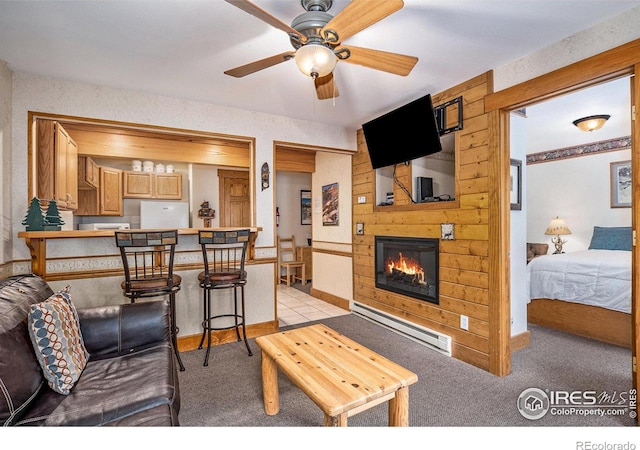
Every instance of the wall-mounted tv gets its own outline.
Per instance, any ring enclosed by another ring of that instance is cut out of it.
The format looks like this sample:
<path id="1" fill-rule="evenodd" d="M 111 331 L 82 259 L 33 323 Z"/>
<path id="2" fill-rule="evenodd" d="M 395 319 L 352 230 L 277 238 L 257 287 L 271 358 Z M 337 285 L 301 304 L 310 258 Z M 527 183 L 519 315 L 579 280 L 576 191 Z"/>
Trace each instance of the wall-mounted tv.
<path id="1" fill-rule="evenodd" d="M 376 118 L 362 125 L 364 135 L 372 165 L 374 169 L 404 162 L 441 151 L 440 135 L 438 129 L 430 94 L 424 96 L 394 110 Z"/>

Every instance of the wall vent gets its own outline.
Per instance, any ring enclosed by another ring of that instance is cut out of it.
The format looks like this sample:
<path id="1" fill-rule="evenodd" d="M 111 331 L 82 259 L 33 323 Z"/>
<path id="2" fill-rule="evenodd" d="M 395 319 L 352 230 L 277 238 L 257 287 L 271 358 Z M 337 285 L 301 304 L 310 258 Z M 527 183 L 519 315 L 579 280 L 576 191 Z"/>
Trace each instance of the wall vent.
<path id="1" fill-rule="evenodd" d="M 353 301 L 351 307 L 351 311 L 355 314 L 384 326 L 410 339 L 426 346 L 448 356 L 451 356 L 451 337 L 410 322 L 363 304 Z"/>

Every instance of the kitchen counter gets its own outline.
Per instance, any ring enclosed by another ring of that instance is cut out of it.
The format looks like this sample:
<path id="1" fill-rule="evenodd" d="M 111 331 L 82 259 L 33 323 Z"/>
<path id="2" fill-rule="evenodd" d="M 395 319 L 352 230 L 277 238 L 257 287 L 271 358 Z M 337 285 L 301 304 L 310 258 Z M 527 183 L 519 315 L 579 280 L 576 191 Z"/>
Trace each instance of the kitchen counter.
<path id="1" fill-rule="evenodd" d="M 75 230 L 53 231 L 23 231 L 18 233 L 18 238 L 24 238 L 31 255 L 31 271 L 47 280 L 46 262 L 47 260 L 47 240 L 55 239 L 102 238 L 113 238 L 116 231 L 125 231 L 136 232 L 135 228 L 130 230 Z M 262 227 L 249 227 L 251 231 L 247 254 L 248 261 L 253 261 L 255 258 L 255 243 L 258 232 L 262 231 Z M 179 235 L 197 235 L 199 230 L 205 228 L 181 228 L 177 230 Z M 231 230 L 248 227 L 218 227 L 219 228 L 207 228 L 207 230 Z"/>

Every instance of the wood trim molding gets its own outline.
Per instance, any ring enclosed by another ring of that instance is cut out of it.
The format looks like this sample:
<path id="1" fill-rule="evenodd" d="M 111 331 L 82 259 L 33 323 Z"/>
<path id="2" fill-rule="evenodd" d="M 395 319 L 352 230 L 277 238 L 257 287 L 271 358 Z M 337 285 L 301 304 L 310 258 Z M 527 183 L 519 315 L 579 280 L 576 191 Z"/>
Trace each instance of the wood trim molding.
<path id="1" fill-rule="evenodd" d="M 268 334 L 277 332 L 279 329 L 278 320 L 253 324 L 249 324 L 246 328 L 247 338 L 249 339 Z M 237 340 L 236 333 L 234 329 L 211 332 L 211 345 L 215 346 L 238 341 Z M 180 337 L 178 337 L 178 348 L 180 352 L 194 350 L 198 349 L 202 334 Z"/>
<path id="2" fill-rule="evenodd" d="M 333 305 L 341 308 L 347 311 L 350 311 L 350 300 L 316 289 L 312 287 L 310 291 L 310 296 L 317 298 Z"/>
<path id="3" fill-rule="evenodd" d="M 353 257 L 353 253 L 349 252 L 345 252 L 328 249 L 314 248 L 312 250 L 313 253 L 318 253 L 331 255 L 345 257 Z"/>
<path id="4" fill-rule="evenodd" d="M 522 349 L 526 348 L 530 345 L 531 339 L 531 334 L 529 330 L 511 337 L 510 342 L 510 348 L 512 353 Z"/>
<path id="5" fill-rule="evenodd" d="M 640 52 L 640 38 L 628 43 L 540 76 L 489 95 L 485 99 L 485 111 L 491 111 L 501 109 L 517 109 L 532 103 L 576 90 L 605 81 L 611 80 L 633 73 L 633 66 L 638 63 Z"/>

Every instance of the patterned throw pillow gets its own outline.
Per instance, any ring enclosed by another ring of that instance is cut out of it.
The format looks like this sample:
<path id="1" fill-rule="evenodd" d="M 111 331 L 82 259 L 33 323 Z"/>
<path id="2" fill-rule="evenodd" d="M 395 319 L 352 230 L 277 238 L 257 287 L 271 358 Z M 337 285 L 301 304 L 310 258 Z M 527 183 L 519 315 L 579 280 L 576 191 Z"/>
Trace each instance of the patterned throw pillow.
<path id="1" fill-rule="evenodd" d="M 32 305 L 30 310 L 28 323 L 31 340 L 38 360 L 50 387 L 56 392 L 67 395 L 79 378 L 87 362 L 89 355 L 85 347 L 81 333 L 77 312 L 71 300 L 69 285 L 58 293 L 53 295 L 43 302 Z"/>

